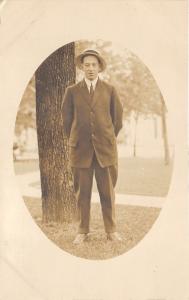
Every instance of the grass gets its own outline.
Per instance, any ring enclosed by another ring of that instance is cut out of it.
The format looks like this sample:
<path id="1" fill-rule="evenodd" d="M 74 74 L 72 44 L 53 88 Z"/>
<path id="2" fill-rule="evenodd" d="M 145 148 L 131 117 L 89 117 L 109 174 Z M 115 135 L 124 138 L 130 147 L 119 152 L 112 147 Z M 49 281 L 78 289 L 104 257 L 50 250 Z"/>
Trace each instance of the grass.
<path id="1" fill-rule="evenodd" d="M 24 197 L 25 203 L 35 221 L 47 237 L 59 247 L 65 251 L 73 255 L 87 259 L 98 260 L 113 258 L 126 252 L 138 244 L 151 228 L 158 216 L 160 212 L 159 208 L 120 205 L 116 205 L 117 229 L 124 241 L 116 242 L 107 241 L 103 224 L 100 204 L 96 203 L 92 204 L 91 211 L 91 230 L 88 241 L 87 241 L 80 245 L 73 245 L 72 241 L 77 233 L 77 224 L 72 224 L 62 223 L 64 224 L 52 223 L 46 224 L 42 223 L 42 219 L 41 200 L 37 198 Z"/>
<path id="2" fill-rule="evenodd" d="M 154 196 L 163 197 L 167 195 L 169 189 L 169 185 L 170 185 L 173 166 L 173 162 L 171 161 L 170 165 L 165 165 L 163 159 L 159 158 L 143 158 L 138 157 L 134 158 L 119 158 L 119 167 L 118 184 L 116 187 L 116 191 L 120 193 L 127 194 L 132 194 L 150 196 Z"/>
<path id="3" fill-rule="evenodd" d="M 173 162 L 171 161 L 170 165 L 166 166 L 164 163 L 163 159 L 157 158 L 139 158 L 141 157 L 131 158 L 125 157 L 123 158 L 119 158 L 118 179 L 115 191 L 122 194 L 151 196 L 164 197 L 167 195 L 170 185 L 173 166 Z M 19 175 L 39 170 L 39 164 L 37 160 L 29 161 L 16 161 L 14 167 L 15 165 L 15 173 Z M 93 191 L 97 191 L 95 180 L 94 179 Z M 40 186 L 39 182 L 35 182 L 30 185 L 36 186 Z"/>
<path id="4" fill-rule="evenodd" d="M 99 203 L 92 204 L 91 211 L 91 230 L 88 241 L 78 246 L 73 245 L 72 241 L 77 233 L 77 224 L 62 224 L 54 223 L 46 224 L 42 223 L 42 217 L 41 200 L 38 198 L 24 197 L 26 205 L 35 221 L 47 237 L 59 247 L 70 254 L 87 259 L 98 260 L 113 258 L 126 252 L 139 243 L 148 232 L 157 218 L 160 212 L 160 208 L 145 207 L 124 205 L 116 204 L 117 228 L 118 232 L 122 235 L 123 241 L 119 242 L 115 242 L 107 241 L 104 229 L 100 205 Z M 169 166 L 165 166 L 163 159 L 153 158 L 133 158 L 125 157 L 119 159 L 119 168 L 118 181 L 116 187 L 116 193 L 163 197 L 167 195 L 171 179 L 173 165 L 172 161 Z M 38 161 L 27 160 L 29 161 L 19 161 L 15 162 L 15 174 L 25 174 L 39 170 L 39 165 Z M 29 186 L 40 187 L 39 182 L 31 182 Z M 96 185 L 94 179 L 93 191 L 97 191 Z"/>
<path id="5" fill-rule="evenodd" d="M 22 160 L 14 161 L 14 165 L 15 173 L 16 175 L 20 175 L 25 174 L 31 172 L 38 171 L 39 169 L 39 161 L 35 159 L 29 159 L 27 160 Z"/>

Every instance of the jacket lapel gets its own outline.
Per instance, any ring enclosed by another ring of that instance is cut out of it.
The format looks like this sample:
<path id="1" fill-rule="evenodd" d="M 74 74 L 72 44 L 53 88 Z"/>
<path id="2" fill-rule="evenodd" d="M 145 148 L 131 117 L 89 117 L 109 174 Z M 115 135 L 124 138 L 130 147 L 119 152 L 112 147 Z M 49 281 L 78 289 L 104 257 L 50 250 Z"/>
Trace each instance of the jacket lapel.
<path id="1" fill-rule="evenodd" d="M 91 101 L 90 96 L 85 80 L 83 79 L 80 83 L 79 85 L 80 89 L 81 95 L 85 101 L 86 101 L 89 106 L 91 106 Z"/>
<path id="2" fill-rule="evenodd" d="M 91 100 L 90 96 L 85 80 L 83 79 L 80 83 L 79 85 L 81 94 L 82 96 L 90 107 L 94 107 L 97 101 L 100 97 L 101 85 L 101 81 L 102 80 L 98 79 L 94 92 L 93 99 Z"/>
<path id="3" fill-rule="evenodd" d="M 92 102 L 91 106 L 94 107 L 97 101 L 100 97 L 101 85 L 101 81 L 98 77 L 98 81 L 97 81 L 94 93 Z"/>

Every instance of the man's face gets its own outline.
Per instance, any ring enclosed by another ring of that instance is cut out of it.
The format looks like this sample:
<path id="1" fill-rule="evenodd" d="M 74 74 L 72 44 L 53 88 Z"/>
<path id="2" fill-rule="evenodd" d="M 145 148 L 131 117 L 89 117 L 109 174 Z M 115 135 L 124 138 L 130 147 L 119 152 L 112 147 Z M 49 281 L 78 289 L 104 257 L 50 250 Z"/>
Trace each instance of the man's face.
<path id="1" fill-rule="evenodd" d="M 97 77 L 100 70 L 100 65 L 98 60 L 95 56 L 89 55 L 91 56 L 87 56 L 83 58 L 82 68 L 85 74 L 86 78 L 92 81 L 93 80 L 97 78 L 95 77 Z"/>

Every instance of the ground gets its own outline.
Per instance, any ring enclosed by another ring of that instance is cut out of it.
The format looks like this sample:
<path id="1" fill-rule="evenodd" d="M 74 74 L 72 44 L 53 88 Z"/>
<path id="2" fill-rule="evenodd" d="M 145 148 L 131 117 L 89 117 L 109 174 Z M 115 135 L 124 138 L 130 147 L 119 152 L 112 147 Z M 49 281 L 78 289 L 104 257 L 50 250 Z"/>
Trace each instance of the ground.
<path id="1" fill-rule="evenodd" d="M 138 157 L 134 158 L 126 157 L 120 157 L 119 160 L 119 166 L 118 181 L 116 185 L 116 192 L 121 194 L 134 195 L 140 195 L 161 197 L 165 197 L 168 192 L 171 179 L 173 165 L 172 161 L 169 166 L 164 164 L 164 160 L 161 158 L 142 158 Z M 15 161 L 15 172 L 17 175 L 35 171 L 39 170 L 39 165 L 38 160 L 29 160 L 25 161 Z M 96 191 L 96 185 L 94 180 L 93 191 Z"/>
<path id="2" fill-rule="evenodd" d="M 25 202 L 32 216 L 36 222 L 49 239 L 53 241 L 56 245 L 65 251 L 76 256 L 88 259 L 98 259 L 98 260 L 111 258 L 122 254 L 137 245 L 143 238 L 150 229 L 160 213 L 160 209 L 158 208 L 141 207 L 122 205 L 116 204 L 117 228 L 124 241 L 116 242 L 107 241 L 103 225 L 100 205 L 97 203 L 92 204 L 91 215 L 91 229 L 88 241 L 87 241 L 80 245 L 73 245 L 73 240 L 77 232 L 77 224 L 59 224 L 55 223 L 43 224 L 41 218 L 41 201 L 33 198 L 25 197 Z"/>
<path id="3" fill-rule="evenodd" d="M 116 190 L 117 197 L 121 194 L 132 199 L 136 195 L 140 196 L 136 206 L 134 202 L 129 205 L 123 203 L 124 199 L 116 204 L 117 229 L 123 238 L 123 242 L 115 242 L 107 241 L 104 229 L 100 205 L 99 203 L 93 203 L 91 211 L 91 230 L 88 241 L 81 245 L 75 246 L 72 242 L 77 232 L 77 224 L 62 224 L 54 223 L 44 224 L 42 221 L 41 199 L 24 195 L 24 201 L 35 221 L 49 239 L 53 241 L 56 245 L 65 251 L 76 256 L 88 259 L 108 259 L 123 254 L 138 244 L 148 232 L 153 225 L 159 214 L 161 209 L 158 205 L 158 197 L 165 197 L 168 192 L 171 179 L 173 163 L 165 167 L 163 160 L 159 158 L 148 159 L 146 158 L 131 158 L 125 157 L 119 159 L 119 175 Z M 21 162 L 15 162 L 15 173 L 18 175 L 23 175 L 39 170 L 38 161 L 23 161 Z M 148 206 L 145 206 L 142 195 L 149 199 Z M 157 201 L 157 205 L 150 205 L 151 197 L 155 197 L 155 203 Z M 39 183 L 33 182 L 29 184 L 35 186 L 39 188 Z M 96 185 L 94 183 L 93 192 L 96 193 Z"/>

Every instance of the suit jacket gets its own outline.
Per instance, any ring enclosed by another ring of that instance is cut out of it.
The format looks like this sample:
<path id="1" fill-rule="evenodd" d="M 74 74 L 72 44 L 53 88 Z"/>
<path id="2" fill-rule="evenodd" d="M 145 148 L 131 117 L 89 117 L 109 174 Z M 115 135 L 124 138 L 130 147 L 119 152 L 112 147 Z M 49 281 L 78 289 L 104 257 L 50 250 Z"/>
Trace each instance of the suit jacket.
<path id="1" fill-rule="evenodd" d="M 93 158 L 94 150 L 99 163 L 103 167 L 113 165 L 117 163 L 117 150 L 116 137 L 122 127 L 122 114 L 123 110 L 117 93 L 114 87 L 102 80 L 98 79 L 92 100 L 87 87 L 85 80 L 83 80 L 67 88 L 64 95 L 62 108 L 64 129 L 65 133 L 69 139 L 69 152 L 70 164 L 72 167 L 85 168 L 89 167 Z"/>

